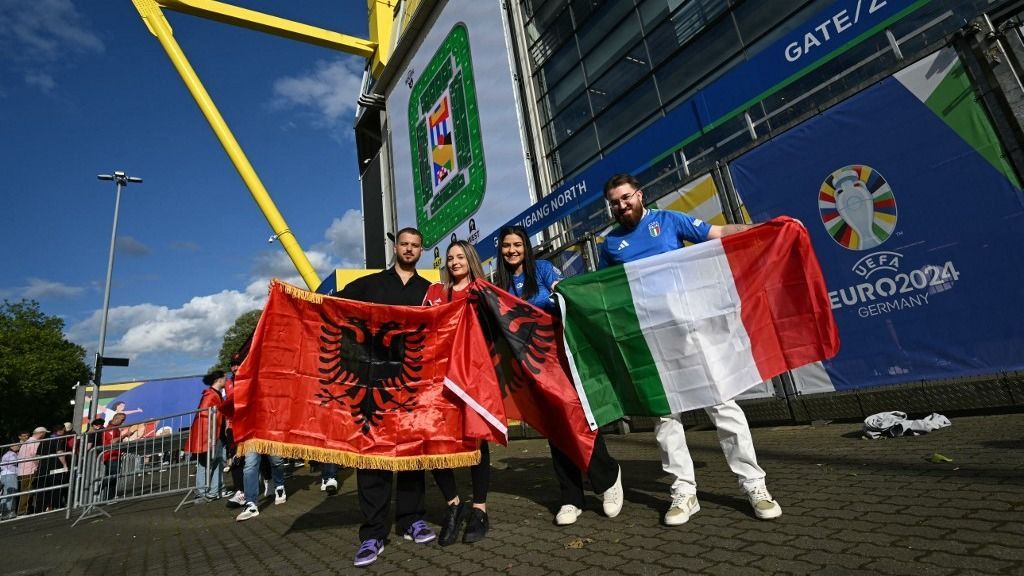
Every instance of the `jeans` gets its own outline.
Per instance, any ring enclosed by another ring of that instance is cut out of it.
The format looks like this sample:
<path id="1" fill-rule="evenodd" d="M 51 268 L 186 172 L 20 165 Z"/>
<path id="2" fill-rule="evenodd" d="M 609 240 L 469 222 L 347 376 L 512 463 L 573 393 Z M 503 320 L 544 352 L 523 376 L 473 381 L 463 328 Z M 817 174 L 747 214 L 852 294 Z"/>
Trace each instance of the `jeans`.
<path id="1" fill-rule="evenodd" d="M 222 485 L 222 470 L 224 461 L 222 445 L 218 442 L 208 453 L 198 455 L 196 479 L 196 491 L 198 496 L 210 499 L 215 499 L 221 497 Z M 207 486 L 207 464 L 209 464 L 209 486 Z"/>
<path id="2" fill-rule="evenodd" d="M 260 465 L 261 455 L 255 452 L 247 452 L 245 455 L 245 461 L 243 475 L 243 484 L 246 503 L 257 503 L 259 494 Z M 271 475 L 275 489 L 284 486 L 283 458 L 275 456 L 268 456 L 271 466 Z"/>
<path id="3" fill-rule="evenodd" d="M 14 514 L 16 497 L 11 495 L 18 493 L 19 489 L 18 475 L 14 474 L 0 476 L 0 482 L 2 482 L 2 490 L 0 493 L 3 497 L 0 507 L 0 514 L 4 517 Z"/>
<path id="4" fill-rule="evenodd" d="M 111 501 L 115 499 L 116 494 L 117 480 L 120 468 L 120 460 L 115 457 L 103 463 L 104 469 L 104 476 L 101 483 L 101 497 L 107 501 Z"/>

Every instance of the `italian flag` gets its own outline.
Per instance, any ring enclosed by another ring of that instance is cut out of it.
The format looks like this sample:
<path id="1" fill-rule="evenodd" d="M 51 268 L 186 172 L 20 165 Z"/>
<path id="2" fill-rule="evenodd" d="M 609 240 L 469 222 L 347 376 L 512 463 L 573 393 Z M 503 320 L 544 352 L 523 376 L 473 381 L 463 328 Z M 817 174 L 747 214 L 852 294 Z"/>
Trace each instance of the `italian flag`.
<path id="1" fill-rule="evenodd" d="M 782 216 L 743 232 L 618 266 L 563 280 L 556 287 L 563 315 L 565 346 L 572 374 L 592 428 L 629 415 L 660 416 L 717 405 L 778 374 L 806 364 L 834 357 L 840 344 L 822 273 L 802 223 Z"/>

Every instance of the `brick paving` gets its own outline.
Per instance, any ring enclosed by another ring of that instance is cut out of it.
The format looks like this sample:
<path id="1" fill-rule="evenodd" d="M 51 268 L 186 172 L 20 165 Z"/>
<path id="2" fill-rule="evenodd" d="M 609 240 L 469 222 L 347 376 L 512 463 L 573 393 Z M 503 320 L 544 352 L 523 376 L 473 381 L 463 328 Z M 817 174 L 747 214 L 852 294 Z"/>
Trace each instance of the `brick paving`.
<path id="1" fill-rule="evenodd" d="M 608 437 L 609 450 L 622 462 L 626 502 L 621 516 L 611 520 L 600 515 L 600 501 L 591 494 L 578 524 L 562 528 L 552 525 L 558 492 L 544 440 L 514 440 L 508 448 L 492 447 L 491 531 L 485 541 L 442 548 L 392 539 L 376 564 L 360 570 L 351 566 L 360 520 L 352 470 L 342 470 L 342 491 L 330 498 L 319 492 L 319 477 L 303 467 L 287 480 L 289 499 L 285 506 L 264 505 L 258 518 L 238 524 L 220 502 L 173 511 L 180 497 L 112 505 L 111 517 L 85 521 L 73 528 L 61 515 L 17 521 L 0 526 L 1 573 L 27 575 L 115 575 L 406 574 L 605 574 L 650 575 L 682 572 L 734 576 L 749 574 L 1024 574 L 1024 413 L 953 418 L 953 427 L 920 437 L 872 441 L 861 439 L 857 422 L 754 429 L 754 440 L 772 492 L 785 510 L 781 519 L 757 521 L 724 461 L 713 430 L 698 429 L 687 431 L 697 468 L 701 512 L 683 527 L 663 527 L 659 518 L 669 504 L 669 479 L 662 471 L 652 433 Z M 428 475 L 427 520 L 437 527 L 445 505 Z M 457 473 L 462 494 L 470 494 L 469 476 L 463 471 Z M 952 462 L 932 463 L 935 452 L 951 458 Z"/>

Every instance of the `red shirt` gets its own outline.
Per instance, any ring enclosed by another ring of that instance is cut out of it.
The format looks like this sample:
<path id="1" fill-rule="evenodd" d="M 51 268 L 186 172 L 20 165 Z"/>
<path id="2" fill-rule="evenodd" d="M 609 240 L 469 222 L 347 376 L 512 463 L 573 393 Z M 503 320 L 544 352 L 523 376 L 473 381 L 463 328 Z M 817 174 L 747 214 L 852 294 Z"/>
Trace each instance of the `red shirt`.
<path id="1" fill-rule="evenodd" d="M 108 446 L 113 445 L 119 441 L 121 436 L 121 430 L 116 428 L 111 429 L 104 429 L 102 437 L 102 446 Z M 119 460 L 122 451 L 116 449 L 104 451 L 102 455 L 102 461 L 107 462 L 111 460 Z"/>
<path id="2" fill-rule="evenodd" d="M 422 305 L 428 306 L 437 305 L 451 301 L 455 301 L 467 298 L 469 293 L 468 287 L 461 290 L 452 290 L 450 300 L 449 298 L 448 291 L 442 283 L 433 283 L 428 289 Z"/>

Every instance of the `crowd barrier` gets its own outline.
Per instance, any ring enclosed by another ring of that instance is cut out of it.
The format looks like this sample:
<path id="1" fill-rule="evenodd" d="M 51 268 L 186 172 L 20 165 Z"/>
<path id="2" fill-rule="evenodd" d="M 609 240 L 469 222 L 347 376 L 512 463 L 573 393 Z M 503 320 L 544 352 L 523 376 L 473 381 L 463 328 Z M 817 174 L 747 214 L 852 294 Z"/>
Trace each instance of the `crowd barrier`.
<path id="1" fill-rule="evenodd" d="M 209 454 L 191 455 L 185 451 L 191 426 L 200 409 L 132 424 L 92 431 L 81 435 L 75 452 L 72 495 L 68 518 L 74 510 L 78 516 L 73 526 L 86 519 L 110 514 L 103 508 L 113 503 L 184 493 L 187 500 L 196 487 L 196 458 L 209 458 Z M 211 428 L 201 431 L 211 437 L 217 432 Z M 210 409 L 209 423 L 217 421 L 212 416 L 214 409 Z M 104 441 L 104 433 L 114 436 Z M 206 466 L 207 477 L 213 472 Z"/>

